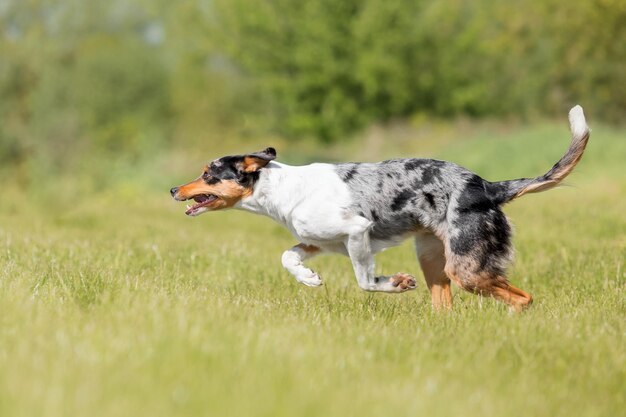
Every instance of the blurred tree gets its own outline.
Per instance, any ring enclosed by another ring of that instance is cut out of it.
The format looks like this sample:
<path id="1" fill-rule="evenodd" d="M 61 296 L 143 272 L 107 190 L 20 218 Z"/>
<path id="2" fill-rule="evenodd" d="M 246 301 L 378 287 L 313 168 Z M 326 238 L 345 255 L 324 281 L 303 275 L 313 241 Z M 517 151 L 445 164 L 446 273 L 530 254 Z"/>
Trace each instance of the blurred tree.
<path id="1" fill-rule="evenodd" d="M 518 117 L 559 115 L 577 101 L 586 106 L 589 113 L 613 122 L 621 122 L 626 109 L 626 3 L 622 0 L 584 0 L 573 2 L 534 0 L 513 3 L 502 0 L 451 0 L 443 3 L 430 0 L 179 0 L 0 0 L 0 163 L 20 165 L 36 159 L 58 169 L 90 151 L 135 158 L 172 140 L 194 142 L 217 137 L 220 130 L 237 129 L 239 135 L 266 133 L 269 129 L 291 137 L 312 136 L 335 141 L 371 123 L 421 113 L 451 118 L 462 114 L 478 117 L 514 115 Z"/>
<path id="2" fill-rule="evenodd" d="M 575 102 L 582 102 L 608 120 L 619 121 L 625 109 L 623 89 L 626 84 L 626 3 L 618 0 L 590 0 L 566 3 L 556 0 L 532 0 L 515 4 L 500 0 L 454 0 L 447 2 L 396 0 L 331 1 L 321 0 L 267 0 L 251 2 L 247 0 L 215 0 L 214 36 L 220 39 L 221 49 L 266 98 L 259 107 L 272 109 L 273 124 L 280 132 L 293 136 L 310 134 L 333 140 L 371 122 L 422 112 L 443 116 L 466 114 L 474 116 L 505 115 L 559 114 Z"/>
<path id="3" fill-rule="evenodd" d="M 296 135 L 313 133 L 323 138 L 333 138 L 361 126 L 367 118 L 360 115 L 364 92 L 353 76 L 355 55 L 351 25 L 362 2 L 355 0 L 337 2 L 328 0 L 296 2 L 287 0 L 270 0 L 252 4 L 246 0 L 216 1 L 216 15 L 214 33 L 226 55 L 242 69 L 242 77 L 251 79 L 254 87 L 262 91 L 260 107 L 272 108 L 273 125 L 282 127 L 281 132 Z"/>
<path id="4" fill-rule="evenodd" d="M 0 32 L 0 92 L 3 98 L 0 108 L 0 118 L 5 121 L 0 127 L 0 158 L 16 159 L 19 154 L 34 157 L 42 164 L 50 164 L 49 168 L 60 168 L 71 161 L 72 156 L 88 152 L 115 152 L 128 156 L 137 155 L 164 141 L 169 115 L 169 91 L 168 78 L 157 47 L 146 35 L 147 28 L 155 22 L 139 9 L 131 7 L 126 9 L 122 1 L 92 1 L 87 8 L 82 1 L 72 0 L 62 3 L 52 1 L 34 0 L 26 2 L 9 1 L 0 12 L 0 27 L 4 28 L 4 33 Z"/>

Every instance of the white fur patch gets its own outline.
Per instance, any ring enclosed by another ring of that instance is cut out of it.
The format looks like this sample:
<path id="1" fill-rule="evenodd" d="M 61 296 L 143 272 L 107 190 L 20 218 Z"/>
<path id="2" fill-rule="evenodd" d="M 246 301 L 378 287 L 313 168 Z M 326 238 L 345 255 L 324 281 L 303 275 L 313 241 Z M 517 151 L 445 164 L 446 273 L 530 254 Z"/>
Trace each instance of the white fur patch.
<path id="1" fill-rule="evenodd" d="M 262 172 L 252 195 L 242 200 L 234 207 L 265 215 L 286 226 L 300 242 L 323 247 L 325 243 L 330 244 L 342 242 L 347 235 L 360 231 L 365 231 L 371 226 L 371 222 L 364 218 L 350 214 L 347 209 L 352 203 L 349 189 L 336 173 L 333 165 L 319 163 L 303 166 L 292 166 L 272 161 Z"/>
<path id="2" fill-rule="evenodd" d="M 572 133 L 575 138 L 579 138 L 584 136 L 588 133 L 589 129 L 586 121 L 582 107 L 580 105 L 576 105 L 570 110 L 569 115 L 570 128 Z"/>

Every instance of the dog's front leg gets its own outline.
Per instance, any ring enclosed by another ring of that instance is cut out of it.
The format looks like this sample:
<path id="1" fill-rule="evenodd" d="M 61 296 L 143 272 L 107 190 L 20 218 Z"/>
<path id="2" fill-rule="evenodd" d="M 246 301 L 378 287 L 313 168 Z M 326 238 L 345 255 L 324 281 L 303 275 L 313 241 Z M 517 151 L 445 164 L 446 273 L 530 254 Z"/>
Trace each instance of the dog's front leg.
<path id="1" fill-rule="evenodd" d="M 298 282 L 308 286 L 318 286 L 322 285 L 322 281 L 318 274 L 305 266 L 302 262 L 320 253 L 321 249 L 315 246 L 302 244 L 298 244 L 290 249 L 285 251 L 282 256 L 282 265 L 295 277 Z"/>
<path id="2" fill-rule="evenodd" d="M 390 276 L 384 276 L 374 277 L 375 267 L 374 257 L 372 253 L 369 238 L 369 234 L 367 231 L 363 233 L 350 234 L 346 242 L 346 247 L 352 263 L 359 287 L 366 291 L 376 291 L 398 293 L 410 290 L 415 289 L 416 283 L 413 277 L 408 274 L 400 273 Z"/>

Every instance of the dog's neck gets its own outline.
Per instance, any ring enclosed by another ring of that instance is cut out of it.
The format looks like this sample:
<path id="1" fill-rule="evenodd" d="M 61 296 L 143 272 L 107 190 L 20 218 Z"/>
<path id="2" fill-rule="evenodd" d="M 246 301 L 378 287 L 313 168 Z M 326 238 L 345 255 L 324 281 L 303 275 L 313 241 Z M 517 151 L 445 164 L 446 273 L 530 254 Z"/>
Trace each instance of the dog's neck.
<path id="1" fill-rule="evenodd" d="M 265 167 L 261 169 L 259 178 L 254 185 L 254 190 L 252 195 L 241 200 L 236 207 L 251 212 L 268 216 L 279 222 L 284 224 L 288 222 L 289 216 L 292 210 L 304 196 L 303 190 L 298 181 L 299 176 L 297 172 L 299 167 L 292 166 L 272 161 Z"/>

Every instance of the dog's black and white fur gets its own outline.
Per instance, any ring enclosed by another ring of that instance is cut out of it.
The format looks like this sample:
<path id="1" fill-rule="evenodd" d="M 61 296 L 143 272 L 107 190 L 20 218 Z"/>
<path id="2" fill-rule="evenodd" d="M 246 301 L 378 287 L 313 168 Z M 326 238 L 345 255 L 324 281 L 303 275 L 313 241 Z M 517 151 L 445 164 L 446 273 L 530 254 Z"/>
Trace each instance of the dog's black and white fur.
<path id="1" fill-rule="evenodd" d="M 570 111 L 569 116 L 573 139 L 567 152 L 546 174 L 535 178 L 490 182 L 453 163 L 429 159 L 396 159 L 376 163 L 314 164 L 303 166 L 291 166 L 273 161 L 277 154 L 272 147 L 257 153 L 219 158 L 206 167 L 202 177 L 170 191 L 176 200 L 194 199 L 197 204 L 188 207 L 187 214 L 192 216 L 223 208 L 237 208 L 268 216 L 287 227 L 300 243 L 282 254 L 282 264 L 300 282 L 309 286 L 322 285 L 319 275 L 304 265 L 303 261 L 322 252 L 340 253 L 350 257 L 359 287 L 367 291 L 402 292 L 416 288 L 413 276 L 401 273 L 389 276 L 374 276 L 374 254 L 411 237 L 415 239 L 417 253 L 435 307 L 451 307 L 450 281 L 473 293 L 493 296 L 519 311 L 532 302 L 532 296 L 510 284 L 504 274 L 512 256 L 511 227 L 501 209 L 502 205 L 524 194 L 546 190 L 555 186 L 570 173 L 581 158 L 589 137 L 589 132 L 581 106 L 576 106 Z"/>

